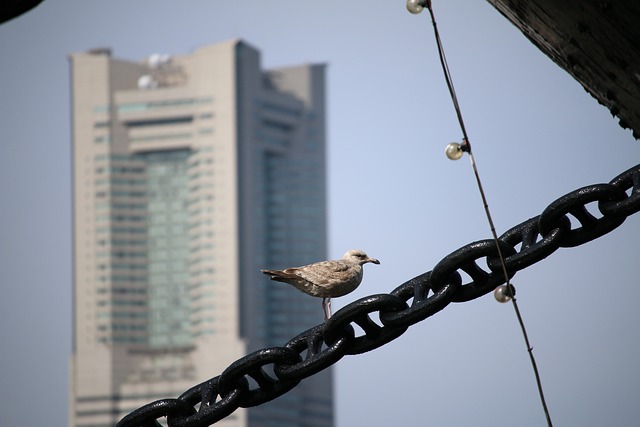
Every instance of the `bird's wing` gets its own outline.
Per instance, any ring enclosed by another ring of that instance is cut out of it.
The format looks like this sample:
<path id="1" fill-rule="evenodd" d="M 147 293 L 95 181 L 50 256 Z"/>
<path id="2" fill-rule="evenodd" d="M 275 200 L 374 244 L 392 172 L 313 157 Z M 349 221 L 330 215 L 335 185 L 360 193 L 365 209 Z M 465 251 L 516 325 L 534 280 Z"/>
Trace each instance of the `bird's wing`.
<path id="1" fill-rule="evenodd" d="M 316 285 L 323 285 L 332 283 L 336 281 L 341 281 L 345 280 L 345 276 L 348 276 L 351 265 L 341 260 L 337 260 L 333 261 L 325 261 L 294 269 L 288 269 L 284 272 L 291 272 Z"/>

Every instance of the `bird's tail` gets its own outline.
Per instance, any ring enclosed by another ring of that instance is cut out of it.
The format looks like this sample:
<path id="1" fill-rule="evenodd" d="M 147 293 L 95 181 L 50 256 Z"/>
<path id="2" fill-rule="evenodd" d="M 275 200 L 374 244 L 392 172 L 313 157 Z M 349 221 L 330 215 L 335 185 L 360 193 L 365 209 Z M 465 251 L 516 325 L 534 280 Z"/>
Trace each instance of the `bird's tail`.
<path id="1" fill-rule="evenodd" d="M 285 270 L 261 270 L 261 272 L 270 277 L 271 280 L 279 281 L 283 282 L 287 282 L 287 280 L 295 279 L 298 277 L 294 274 L 290 273 Z"/>

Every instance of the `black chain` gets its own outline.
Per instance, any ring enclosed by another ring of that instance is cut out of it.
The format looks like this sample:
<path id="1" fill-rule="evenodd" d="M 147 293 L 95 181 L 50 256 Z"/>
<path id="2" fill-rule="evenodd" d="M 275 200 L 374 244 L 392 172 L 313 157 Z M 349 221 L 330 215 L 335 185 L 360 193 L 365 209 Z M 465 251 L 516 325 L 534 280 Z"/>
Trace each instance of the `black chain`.
<path id="1" fill-rule="evenodd" d="M 449 254 L 430 271 L 407 281 L 388 294 L 372 295 L 353 302 L 338 311 L 324 323 L 316 326 L 293 338 L 282 347 L 273 347 L 256 351 L 234 362 L 220 375 L 193 387 L 175 399 L 163 399 L 146 405 L 125 416 L 116 427 L 159 427 L 158 419 L 166 416 L 169 427 L 198 427 L 211 425 L 231 414 L 238 408 L 256 406 L 274 399 L 290 390 L 302 380 L 334 364 L 344 356 L 363 353 L 379 347 L 402 335 L 408 327 L 435 314 L 452 302 L 461 302 L 475 299 L 490 292 L 505 281 L 494 240 L 484 240 L 471 243 Z M 550 204 L 540 215 L 523 222 L 504 233 L 498 240 L 509 277 L 549 256 L 560 247 L 574 247 L 588 242 L 608 233 L 622 224 L 628 216 L 640 211 L 640 164 L 615 177 L 610 183 L 587 186 L 569 193 Z M 595 203 L 601 216 L 596 216 L 587 209 L 587 204 Z M 468 283 L 463 283 L 459 270 L 464 271 L 472 280 Z M 483 270 L 476 262 L 485 258 L 489 271 Z M 356 337 L 352 324 L 356 324 L 365 332 Z M 370 315 L 377 313 L 382 326 L 371 319 Z M 580 225 L 573 228 L 569 213 Z"/>

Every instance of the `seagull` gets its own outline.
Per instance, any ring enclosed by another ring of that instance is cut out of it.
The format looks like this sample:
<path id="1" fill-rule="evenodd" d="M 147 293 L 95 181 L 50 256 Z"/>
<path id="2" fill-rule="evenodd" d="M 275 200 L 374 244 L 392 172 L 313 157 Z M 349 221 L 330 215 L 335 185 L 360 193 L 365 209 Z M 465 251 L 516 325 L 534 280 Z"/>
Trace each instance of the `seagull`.
<path id="1" fill-rule="evenodd" d="M 325 320 L 331 316 L 331 298 L 345 295 L 355 290 L 361 282 L 363 277 L 363 264 L 370 262 L 376 264 L 380 264 L 379 260 L 370 257 L 361 250 L 348 250 L 340 260 L 323 261 L 300 267 L 289 268 L 282 270 L 260 270 L 273 280 L 291 284 L 299 290 L 312 296 L 323 298 L 322 304 Z"/>

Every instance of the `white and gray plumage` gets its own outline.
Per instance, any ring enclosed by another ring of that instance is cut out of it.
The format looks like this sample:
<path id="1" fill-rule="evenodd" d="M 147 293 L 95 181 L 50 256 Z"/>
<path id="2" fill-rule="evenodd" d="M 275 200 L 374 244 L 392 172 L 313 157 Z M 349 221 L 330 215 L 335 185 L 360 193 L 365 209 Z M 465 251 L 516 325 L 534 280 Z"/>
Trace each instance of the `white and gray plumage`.
<path id="1" fill-rule="evenodd" d="M 361 282 L 363 277 L 363 264 L 370 262 L 376 264 L 381 264 L 378 260 L 370 257 L 364 252 L 360 250 L 348 250 L 340 260 L 323 261 L 300 267 L 289 268 L 282 270 L 260 270 L 274 280 L 290 284 L 303 292 L 313 296 L 323 298 L 322 305 L 326 320 L 331 316 L 331 298 L 345 295 L 355 290 Z"/>

